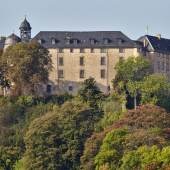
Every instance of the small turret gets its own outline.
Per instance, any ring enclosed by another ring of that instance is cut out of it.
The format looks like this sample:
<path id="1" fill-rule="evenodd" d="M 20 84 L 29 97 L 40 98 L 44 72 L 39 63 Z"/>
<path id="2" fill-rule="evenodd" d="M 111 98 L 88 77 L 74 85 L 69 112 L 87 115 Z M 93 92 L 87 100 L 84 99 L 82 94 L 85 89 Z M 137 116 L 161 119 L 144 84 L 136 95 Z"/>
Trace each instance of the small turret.
<path id="1" fill-rule="evenodd" d="M 14 34 L 12 34 L 6 38 L 4 48 L 5 51 L 6 49 L 7 48 L 10 46 L 14 45 L 22 40 L 18 37 L 18 36 L 13 33 Z"/>
<path id="2" fill-rule="evenodd" d="M 32 29 L 29 22 L 28 22 L 26 18 L 25 18 L 23 22 L 21 24 L 19 28 L 20 29 L 20 33 L 21 41 L 24 42 L 29 42 L 31 39 L 31 29 Z"/>

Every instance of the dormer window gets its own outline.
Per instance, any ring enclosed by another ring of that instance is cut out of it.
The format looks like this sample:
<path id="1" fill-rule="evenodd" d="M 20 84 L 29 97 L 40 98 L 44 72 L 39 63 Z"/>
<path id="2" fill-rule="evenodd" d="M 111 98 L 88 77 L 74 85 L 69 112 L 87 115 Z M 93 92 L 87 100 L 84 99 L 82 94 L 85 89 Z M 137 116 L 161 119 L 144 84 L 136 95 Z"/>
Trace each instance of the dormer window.
<path id="1" fill-rule="evenodd" d="M 119 44 L 121 44 L 125 42 L 126 41 L 120 38 L 117 39 Z"/>
<path id="2" fill-rule="evenodd" d="M 78 40 L 76 39 L 74 39 L 73 42 L 74 44 L 78 44 Z"/>
<path id="3" fill-rule="evenodd" d="M 104 38 L 103 41 L 103 42 L 105 45 L 109 44 L 110 40 L 108 38 Z"/>
<path id="4" fill-rule="evenodd" d="M 90 42 L 93 46 L 96 42 L 96 40 L 94 39 L 90 39 Z"/>
<path id="5" fill-rule="evenodd" d="M 68 45 L 72 42 L 71 41 L 70 37 L 66 37 L 66 41 L 65 39 L 67 45 Z"/>
<path id="6" fill-rule="evenodd" d="M 53 38 L 51 40 L 52 45 L 55 45 L 57 41 L 55 40 L 57 39 Z"/>
<path id="7" fill-rule="evenodd" d="M 39 39 L 38 42 L 39 44 L 43 44 L 44 42 L 44 40 L 43 39 Z"/>

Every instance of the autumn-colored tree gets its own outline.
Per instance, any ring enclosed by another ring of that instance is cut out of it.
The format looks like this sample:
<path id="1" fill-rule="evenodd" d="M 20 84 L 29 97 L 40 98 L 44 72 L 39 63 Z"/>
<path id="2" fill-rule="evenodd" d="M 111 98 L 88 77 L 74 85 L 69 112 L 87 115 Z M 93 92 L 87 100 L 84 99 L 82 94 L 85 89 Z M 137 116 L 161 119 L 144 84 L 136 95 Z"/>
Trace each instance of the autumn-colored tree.
<path id="1" fill-rule="evenodd" d="M 101 132 L 95 133 L 86 141 L 84 153 L 81 158 L 82 162 L 82 170 L 95 169 L 99 170 L 104 168 L 109 170 L 112 169 L 114 170 L 119 169 L 125 170 L 129 169 L 140 169 L 140 167 L 146 168 L 150 166 L 158 168 L 160 166 L 160 162 L 166 162 L 170 161 L 170 159 L 167 159 L 169 153 L 168 149 L 166 155 L 161 161 L 153 162 L 151 157 L 153 154 L 149 150 L 153 146 L 155 146 L 164 150 L 169 144 L 169 137 L 170 131 L 168 130 L 170 127 L 170 118 L 169 114 L 163 109 L 157 106 L 151 105 L 146 105 L 142 106 L 138 106 L 135 110 L 128 111 L 122 114 L 122 116 L 109 127 L 108 127 Z M 148 152 L 146 149 L 146 155 L 149 159 L 147 164 L 141 159 L 145 156 L 139 157 L 135 156 L 138 152 L 135 151 L 144 146 L 147 146 Z M 161 167 L 168 167 L 168 162 Z M 155 168 L 151 170 L 156 170 Z"/>

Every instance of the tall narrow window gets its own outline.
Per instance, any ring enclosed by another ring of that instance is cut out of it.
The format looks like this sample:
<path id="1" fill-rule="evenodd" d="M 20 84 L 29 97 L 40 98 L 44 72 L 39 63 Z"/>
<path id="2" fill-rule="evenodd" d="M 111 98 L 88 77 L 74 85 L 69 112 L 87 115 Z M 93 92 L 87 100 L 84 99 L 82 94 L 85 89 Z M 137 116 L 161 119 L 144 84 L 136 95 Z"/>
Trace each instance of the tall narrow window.
<path id="1" fill-rule="evenodd" d="M 103 79 L 107 76 L 104 74 L 106 74 L 104 69 L 102 69 L 101 72 L 101 78 Z"/>
<path id="2" fill-rule="evenodd" d="M 69 84 L 68 89 L 70 92 L 73 91 L 73 87 L 74 86 L 70 85 Z"/>
<path id="3" fill-rule="evenodd" d="M 63 66 L 64 64 L 64 62 L 63 57 L 59 57 L 59 66 Z"/>
<path id="4" fill-rule="evenodd" d="M 74 51 L 75 50 L 71 48 L 70 51 L 70 53 L 73 53 Z"/>
<path id="5" fill-rule="evenodd" d="M 84 64 L 84 57 L 82 57 L 84 56 L 80 57 L 80 66 L 83 66 Z"/>
<path id="6" fill-rule="evenodd" d="M 158 71 L 160 71 L 160 67 L 161 69 L 160 65 L 160 61 L 158 61 L 157 64 Z"/>
<path id="7" fill-rule="evenodd" d="M 80 70 L 80 78 L 84 78 L 85 77 L 84 72 L 84 70 Z"/>
<path id="8" fill-rule="evenodd" d="M 64 49 L 63 48 L 59 48 L 59 53 L 64 53 Z"/>
<path id="9" fill-rule="evenodd" d="M 84 48 L 80 48 L 80 53 L 84 53 L 85 51 L 85 49 Z"/>
<path id="10" fill-rule="evenodd" d="M 52 86 L 48 84 L 46 88 L 46 92 L 48 93 L 51 93 L 52 91 Z"/>
<path id="11" fill-rule="evenodd" d="M 106 65 L 105 57 L 101 57 L 101 65 Z"/>
<path id="12" fill-rule="evenodd" d="M 123 48 L 119 48 L 119 53 L 125 53 L 125 49 Z"/>
<path id="13" fill-rule="evenodd" d="M 58 70 L 58 78 L 64 78 L 64 71 L 62 70 Z"/>
<path id="14" fill-rule="evenodd" d="M 91 53 L 94 53 L 95 52 L 94 48 L 91 48 Z"/>
<path id="15" fill-rule="evenodd" d="M 101 53 L 106 53 L 108 51 L 104 48 L 101 48 Z"/>

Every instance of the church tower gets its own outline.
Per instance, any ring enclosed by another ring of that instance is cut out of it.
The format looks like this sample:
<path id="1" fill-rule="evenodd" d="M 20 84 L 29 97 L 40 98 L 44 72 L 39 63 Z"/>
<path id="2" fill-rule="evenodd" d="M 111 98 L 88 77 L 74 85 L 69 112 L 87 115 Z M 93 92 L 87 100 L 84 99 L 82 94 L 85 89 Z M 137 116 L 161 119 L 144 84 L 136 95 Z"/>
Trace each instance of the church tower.
<path id="1" fill-rule="evenodd" d="M 19 28 L 20 29 L 20 33 L 21 41 L 24 42 L 29 42 L 31 39 L 31 29 L 32 29 L 29 22 L 28 22 L 26 18 L 25 18 L 23 22 L 21 24 Z"/>

